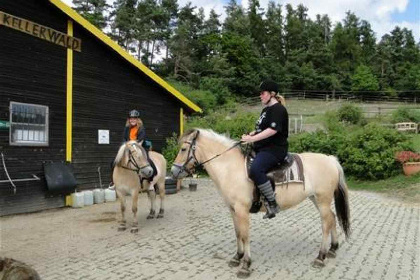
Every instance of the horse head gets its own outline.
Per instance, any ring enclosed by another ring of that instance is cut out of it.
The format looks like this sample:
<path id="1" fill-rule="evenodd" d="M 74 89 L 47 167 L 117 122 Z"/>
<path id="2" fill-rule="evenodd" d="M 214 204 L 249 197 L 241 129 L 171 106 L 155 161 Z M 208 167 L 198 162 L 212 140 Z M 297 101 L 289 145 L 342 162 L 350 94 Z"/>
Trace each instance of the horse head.
<path id="1" fill-rule="evenodd" d="M 171 169 L 172 176 L 177 179 L 178 178 L 183 178 L 191 174 L 196 166 L 200 164 L 196 156 L 197 143 L 197 139 L 199 135 L 199 130 L 194 129 L 188 131 L 183 134 L 179 141 L 181 147 L 175 159 Z"/>
<path id="2" fill-rule="evenodd" d="M 125 144 L 127 152 L 128 150 L 128 155 L 127 168 L 131 168 L 141 175 L 143 177 L 148 178 L 152 176 L 153 174 L 153 169 L 150 165 L 147 157 L 147 153 L 145 149 L 142 147 L 141 142 L 140 144 L 135 141 L 130 141 L 126 143 Z"/>

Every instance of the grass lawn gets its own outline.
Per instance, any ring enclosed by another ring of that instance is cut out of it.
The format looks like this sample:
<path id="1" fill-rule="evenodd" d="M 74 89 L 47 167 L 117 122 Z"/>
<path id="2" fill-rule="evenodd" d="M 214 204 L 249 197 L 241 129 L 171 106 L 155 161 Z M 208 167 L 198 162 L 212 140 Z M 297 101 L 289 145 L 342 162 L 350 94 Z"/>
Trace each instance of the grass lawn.
<path id="1" fill-rule="evenodd" d="M 400 199 L 410 203 L 420 203 L 420 172 L 418 174 L 411 176 L 400 175 L 390 178 L 384 180 L 374 181 L 362 181 L 356 180 L 352 178 L 347 178 L 348 185 L 351 190 L 362 190 L 376 192 L 381 193 L 389 197 Z"/>
<path id="2" fill-rule="evenodd" d="M 414 145 L 414 149 L 418 152 L 420 152 L 420 134 L 412 134 L 412 137 L 411 137 L 413 145 Z"/>

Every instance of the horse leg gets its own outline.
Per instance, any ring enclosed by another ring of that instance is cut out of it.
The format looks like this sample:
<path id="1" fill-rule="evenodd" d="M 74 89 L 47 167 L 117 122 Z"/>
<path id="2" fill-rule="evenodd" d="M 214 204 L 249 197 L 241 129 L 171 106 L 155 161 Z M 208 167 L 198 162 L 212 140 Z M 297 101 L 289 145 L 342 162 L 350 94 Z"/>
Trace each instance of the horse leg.
<path id="1" fill-rule="evenodd" d="M 120 202 L 121 217 L 120 224 L 118 228 L 118 231 L 122 231 L 126 230 L 126 221 L 125 217 L 126 203 L 126 199 L 124 195 L 120 192 L 117 189 L 117 195 Z"/>
<path id="2" fill-rule="evenodd" d="M 159 212 L 157 216 L 157 218 L 163 218 L 164 216 L 164 209 L 165 191 L 165 181 L 163 180 L 159 180 L 161 181 L 157 183 L 159 190 L 160 204 L 160 208 Z"/>
<path id="3" fill-rule="evenodd" d="M 339 247 L 338 238 L 336 226 L 336 221 L 334 213 L 331 211 L 333 218 L 331 230 L 331 246 L 327 254 L 327 257 L 330 258 L 335 258 L 336 256 L 336 251 L 338 248 Z"/>
<path id="4" fill-rule="evenodd" d="M 334 217 L 333 212 L 332 212 L 330 207 L 330 203 L 323 205 L 319 205 L 318 203 L 320 214 L 321 214 L 322 228 L 322 240 L 321 247 L 319 253 L 319 254 L 315 260 L 314 259 L 313 266 L 316 267 L 322 267 L 326 266 L 324 261 L 326 257 L 328 250 L 327 248 L 329 235 L 331 231 L 334 221 Z"/>
<path id="5" fill-rule="evenodd" d="M 149 184 L 148 189 L 148 196 L 150 203 L 150 211 L 148 217 L 147 215 L 147 219 L 153 219 L 155 216 L 155 204 L 156 196 L 155 191 L 150 187 L 152 186 L 150 182 Z M 147 188 L 147 185 L 146 186 Z"/>
<path id="6" fill-rule="evenodd" d="M 237 240 L 237 251 L 233 258 L 229 261 L 229 266 L 232 267 L 238 267 L 240 264 L 240 262 L 244 255 L 244 245 L 242 240 L 239 235 L 239 230 L 238 219 L 235 214 L 234 211 L 231 211 L 232 216 L 234 224 L 235 232 Z"/>
<path id="7" fill-rule="evenodd" d="M 131 233 L 138 233 L 138 220 L 137 216 L 138 208 L 138 201 L 139 191 L 137 188 L 133 191 L 132 192 L 132 209 L 133 217 L 132 224 Z"/>
<path id="8" fill-rule="evenodd" d="M 237 207 L 232 211 L 233 217 L 237 239 L 237 253 L 229 263 L 230 266 L 238 266 L 242 258 L 243 263 L 242 266 L 237 273 L 238 278 L 246 278 L 250 276 L 251 270 L 250 272 L 251 259 L 249 237 L 249 210 L 245 207 Z"/>

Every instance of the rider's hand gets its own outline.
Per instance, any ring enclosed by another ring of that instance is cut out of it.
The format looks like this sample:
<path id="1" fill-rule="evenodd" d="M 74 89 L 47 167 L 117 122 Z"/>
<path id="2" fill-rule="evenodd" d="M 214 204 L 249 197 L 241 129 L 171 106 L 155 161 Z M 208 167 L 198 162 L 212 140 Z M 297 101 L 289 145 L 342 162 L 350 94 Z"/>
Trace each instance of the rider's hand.
<path id="1" fill-rule="evenodd" d="M 243 134 L 241 138 L 241 141 L 249 143 L 253 142 L 252 139 L 253 137 L 251 135 L 247 134 Z"/>

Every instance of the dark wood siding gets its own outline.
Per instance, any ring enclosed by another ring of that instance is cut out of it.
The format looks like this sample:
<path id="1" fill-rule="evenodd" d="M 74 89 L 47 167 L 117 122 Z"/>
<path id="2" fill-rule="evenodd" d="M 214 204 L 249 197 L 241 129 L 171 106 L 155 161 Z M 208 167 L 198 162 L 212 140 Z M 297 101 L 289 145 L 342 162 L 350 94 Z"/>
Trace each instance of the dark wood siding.
<path id="1" fill-rule="evenodd" d="M 9 107 L 11 101 L 49 106 L 49 147 L 35 147 L 9 146 L 9 130 L 0 130 L 0 150 L 5 156 L 7 168 L 11 177 L 15 179 L 30 178 L 34 174 L 39 176 L 43 180 L 17 183 L 17 194 L 13 194 L 10 183 L 0 183 L 0 216 L 12 213 L 21 213 L 64 206 L 64 197 L 46 198 L 46 186 L 43 175 L 43 161 L 65 161 L 65 124 L 66 50 L 62 47 L 0 25 L 0 120 L 9 121 Z M 48 26 L 62 32 L 66 32 L 67 20 L 45 1 L 33 0 L 1 0 L 0 7 L 1 11 Z M 7 179 L 1 163 L 0 172 L 0 180 Z"/>
<path id="2" fill-rule="evenodd" d="M 116 52 L 98 40 L 76 23 L 74 33 L 75 37 L 82 39 L 82 53 L 74 53 L 74 79 L 73 84 L 74 88 L 73 151 L 73 161 L 77 178 L 81 188 L 90 188 L 99 184 L 98 167 L 101 167 L 102 181 L 107 184 L 110 180 L 110 165 L 123 139 L 123 132 L 128 112 L 132 109 L 139 110 L 146 129 L 146 138 L 152 141 L 154 150 L 160 151 L 165 144 L 165 139 L 171 136 L 173 132 L 179 133 L 179 111 L 181 106 L 179 101 L 138 69 L 124 59 Z M 105 129 L 110 131 L 110 145 L 98 145 L 98 129 Z"/>
<path id="3" fill-rule="evenodd" d="M 72 162 L 78 185 L 78 190 L 93 188 L 99 185 L 98 169 L 100 166 L 103 185 L 106 186 L 110 180 L 110 165 L 122 141 L 122 135 L 128 112 L 133 109 L 139 110 L 146 129 L 147 139 L 152 141 L 154 150 L 161 151 L 167 137 L 179 132 L 179 111 L 183 104 L 176 98 L 140 70 L 124 59 L 115 51 L 74 21 L 74 36 L 82 40 L 82 52 L 74 52 L 73 87 L 73 147 Z M 43 162 L 52 161 L 64 161 L 66 154 L 66 75 L 67 53 L 65 48 L 0 25 L 0 120 L 9 121 L 9 107 L 11 101 L 49 106 L 49 145 L 45 147 L 9 146 L 9 130 L 0 130 L 0 151 L 5 155 L 7 168 L 13 180 L 29 178 L 34 174 L 40 177 L 42 181 L 35 181 L 16 183 L 18 193 L 14 194 L 10 183 L 0 183 L 0 216 L 15 213 L 23 213 L 64 206 L 64 197 L 48 197 L 43 170 Z M 67 34 L 67 16 L 61 11 L 46 0 L 0 0 L 0 11 L 38 23 Z M 98 129 L 110 130 L 110 145 L 98 144 Z M 0 164 L 0 181 L 7 180 L 2 164 Z"/>

